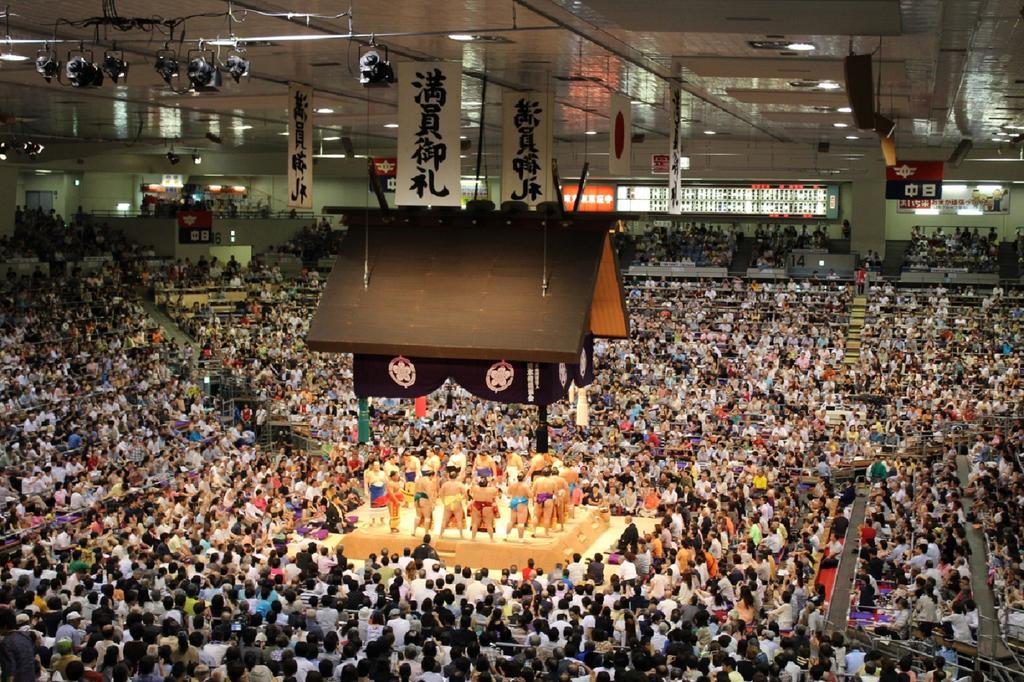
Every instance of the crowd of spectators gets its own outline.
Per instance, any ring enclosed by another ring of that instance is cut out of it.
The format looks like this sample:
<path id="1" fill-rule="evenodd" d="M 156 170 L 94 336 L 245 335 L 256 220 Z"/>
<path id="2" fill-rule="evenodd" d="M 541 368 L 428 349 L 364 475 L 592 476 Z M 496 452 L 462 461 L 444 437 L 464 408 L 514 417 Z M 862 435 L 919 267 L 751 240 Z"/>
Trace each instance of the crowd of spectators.
<path id="1" fill-rule="evenodd" d="M 0 445 L 7 476 L 0 484 L 8 528 L 21 533 L 0 576 L 0 660 L 17 682 L 42 675 L 69 680 L 320 682 L 327 680 L 710 680 L 897 679 L 903 663 L 874 650 L 860 651 L 824 631 L 825 590 L 814 584 L 814 567 L 821 556 L 841 553 L 848 493 L 832 475 L 852 459 L 881 460 L 886 450 L 984 415 L 1012 414 L 1022 397 L 1015 377 L 1019 298 L 935 289 L 909 294 L 876 288 L 860 358 L 851 372 L 844 364 L 850 286 L 832 282 L 766 284 L 736 280 L 626 282 L 632 338 L 594 344 L 598 376 L 590 391 L 590 425 L 576 426 L 573 404 L 551 406 L 554 455 L 580 469 L 582 500 L 631 517 L 614 552 L 567 556 L 556 566 L 462 567 L 441 562 L 430 545 L 388 547 L 362 563 L 311 541 L 287 547 L 301 529 L 345 530 L 365 500 L 361 471 L 373 459 L 394 465 L 408 451 L 441 458 L 487 451 L 503 465 L 509 451 L 529 453 L 534 415 L 526 409 L 483 403 L 454 386 L 418 421 L 398 401 L 375 401 L 372 444 L 359 446 L 350 357 L 310 353 L 302 342 L 323 281 L 312 269 L 293 279 L 256 262 L 248 268 L 204 259 L 148 273 L 158 288 L 235 285 L 251 293 L 226 312 L 206 304 L 171 311 L 199 348 L 178 347 L 151 329 L 128 284 L 132 275 L 116 262 L 89 276 L 59 278 L 42 291 L 10 291 L 0 312 L 2 350 Z M 911 559 L 893 559 L 881 575 L 918 600 L 937 590 L 952 610 L 968 602 L 948 597 L 948 577 L 963 566 L 952 476 L 944 459 L 931 471 L 892 464 L 873 492 L 874 552 L 907 546 Z M 183 370 L 199 357 L 250 383 L 265 414 L 221 410 L 197 374 Z M 314 455 L 285 443 L 268 447 L 255 444 L 268 413 L 282 416 L 325 446 Z M 990 529 L 1007 561 L 1020 563 L 1008 537 L 1018 514 L 1006 512 Z M 917 566 L 915 538 L 940 547 L 939 564 Z M 1019 495 L 1019 471 L 996 486 Z M 924 520 L 949 530 L 919 536 Z M 933 501 L 920 497 L 923 477 L 929 477 Z M 925 680 L 940 680 L 929 660 Z"/>
<path id="2" fill-rule="evenodd" d="M 321 218 L 320 222 L 312 225 L 304 226 L 289 241 L 274 250 L 278 253 L 288 253 L 293 254 L 301 258 L 303 262 L 315 264 L 317 260 L 336 254 L 346 231 L 332 228 L 326 218 Z"/>
<path id="3" fill-rule="evenodd" d="M 737 233 L 734 225 L 711 225 L 686 223 L 682 225 L 652 227 L 636 238 L 636 261 L 646 264 L 682 264 L 700 267 L 729 267 L 737 249 Z"/>
<path id="4" fill-rule="evenodd" d="M 794 224 L 768 226 L 760 223 L 754 232 L 754 243 L 751 259 L 751 267 L 762 268 L 786 268 L 786 257 L 795 249 L 803 249 L 828 250 L 828 236 L 824 226 L 818 225 L 810 232 L 807 225 L 803 225 L 799 232 Z"/>
<path id="5" fill-rule="evenodd" d="M 978 227 L 936 227 L 930 235 L 925 227 L 913 226 L 910 242 L 904 258 L 903 270 L 918 270 L 949 269 L 980 273 L 989 273 L 998 271 L 999 240 L 994 226 L 986 232 L 980 231 Z"/>

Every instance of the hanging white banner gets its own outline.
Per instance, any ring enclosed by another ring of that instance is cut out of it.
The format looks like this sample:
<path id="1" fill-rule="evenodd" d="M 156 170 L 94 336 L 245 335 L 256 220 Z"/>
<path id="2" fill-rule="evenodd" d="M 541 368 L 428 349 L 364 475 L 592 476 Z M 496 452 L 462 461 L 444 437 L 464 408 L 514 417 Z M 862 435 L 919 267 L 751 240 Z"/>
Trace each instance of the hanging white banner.
<path id="1" fill-rule="evenodd" d="M 532 92 L 506 92 L 503 97 L 502 116 L 502 156 L 501 201 L 520 201 L 532 206 L 545 201 L 558 201 L 552 183 L 553 122 L 555 111 L 550 93 Z"/>
<path id="2" fill-rule="evenodd" d="M 631 173 L 631 130 L 632 126 L 631 99 L 613 93 L 610 98 L 609 127 L 609 174 L 613 176 L 629 177 Z"/>
<path id="3" fill-rule="evenodd" d="M 460 118 L 461 114 L 461 64 L 445 62 L 407 62 L 398 64 L 398 161 L 396 191 L 396 205 L 461 206 Z"/>
<path id="4" fill-rule="evenodd" d="M 669 198 L 669 214 L 682 214 L 683 207 L 682 192 L 683 152 L 682 117 L 682 95 L 681 90 L 678 86 L 674 86 L 671 91 L 670 104 L 670 113 L 672 124 L 670 139 Z"/>
<path id="5" fill-rule="evenodd" d="M 294 83 L 289 83 L 289 109 L 288 188 L 289 195 L 288 208 L 313 209 L 312 191 L 313 179 L 313 126 L 310 118 L 312 110 L 313 90 L 311 86 Z"/>

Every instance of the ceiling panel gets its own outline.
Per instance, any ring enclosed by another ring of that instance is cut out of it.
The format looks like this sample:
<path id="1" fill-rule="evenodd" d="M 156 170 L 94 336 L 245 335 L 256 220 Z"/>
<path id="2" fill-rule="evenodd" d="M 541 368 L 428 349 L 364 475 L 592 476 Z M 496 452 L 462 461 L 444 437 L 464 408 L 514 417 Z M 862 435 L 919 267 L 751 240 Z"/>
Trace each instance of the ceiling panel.
<path id="1" fill-rule="evenodd" d="M 624 30 L 639 32 L 744 33 L 805 33 L 847 35 L 898 35 L 901 30 L 899 0 L 732 0 L 725 2 L 718 0 L 633 0 L 629 2 L 618 0 L 585 0 L 588 6 Z"/>
<path id="2" fill-rule="evenodd" d="M 499 153 L 499 104 L 505 88 L 552 88 L 560 108 L 556 133 L 560 155 L 588 158 L 605 150 L 609 94 L 620 91 L 634 99 L 634 127 L 656 145 L 665 145 L 673 114 L 668 109 L 670 83 L 680 78 L 684 88 L 684 132 L 693 137 L 712 129 L 716 145 L 727 139 L 748 143 L 841 141 L 846 131 L 819 125 L 815 107 L 845 107 L 845 93 L 791 87 L 795 80 L 842 82 L 842 58 L 851 51 L 875 54 L 875 73 L 880 75 L 880 109 L 897 114 L 901 144 L 952 147 L 962 137 L 973 137 L 977 147 L 997 147 L 991 139 L 1001 126 L 1024 122 L 1024 58 L 1019 0 L 747 0 L 722 3 L 703 0 L 436 0 L 430 3 L 354 0 L 352 30 L 365 38 L 348 40 L 349 20 L 335 15 L 349 4 L 332 1 L 245 0 L 233 3 L 234 21 L 229 25 L 225 0 L 184 0 L 171 4 L 140 0 L 116 0 L 119 17 L 193 16 L 177 27 L 170 45 L 185 62 L 197 39 L 265 37 L 271 40 L 246 47 L 253 74 L 238 84 L 229 81 L 216 93 L 174 93 L 156 76 L 152 61 L 171 36 L 156 30 L 98 31 L 82 21 L 101 13 L 102 2 L 11 0 L 11 37 L 74 41 L 54 46 L 62 60 L 80 40 L 98 56 L 116 44 L 132 65 L 126 83 L 81 90 L 41 80 L 30 62 L 0 66 L 0 136 L 36 135 L 54 141 L 161 147 L 171 142 L 215 148 L 206 133 L 221 137 L 225 151 L 284 149 L 286 122 L 284 100 L 289 79 L 314 83 L 318 106 L 329 106 L 335 113 L 315 117 L 318 137 L 350 136 L 358 149 L 393 150 L 395 131 L 383 127 L 395 118 L 396 90 L 361 88 L 355 74 L 360 47 L 372 32 L 394 60 L 423 59 L 459 60 L 464 70 L 463 101 L 483 102 L 483 74 L 488 78 L 486 104 L 465 107 L 463 124 L 473 131 L 486 111 L 484 143 L 488 154 Z M 788 40 L 813 44 L 812 52 L 787 55 L 751 48 L 755 40 Z M 502 38 L 500 42 L 455 42 L 446 36 L 457 31 Z M 14 44 L 12 49 L 30 57 L 39 46 Z M 292 42 L 288 36 L 327 36 L 327 40 Z M 574 75 L 595 80 L 587 83 L 560 80 Z M 295 12 L 321 14 L 308 19 Z"/>

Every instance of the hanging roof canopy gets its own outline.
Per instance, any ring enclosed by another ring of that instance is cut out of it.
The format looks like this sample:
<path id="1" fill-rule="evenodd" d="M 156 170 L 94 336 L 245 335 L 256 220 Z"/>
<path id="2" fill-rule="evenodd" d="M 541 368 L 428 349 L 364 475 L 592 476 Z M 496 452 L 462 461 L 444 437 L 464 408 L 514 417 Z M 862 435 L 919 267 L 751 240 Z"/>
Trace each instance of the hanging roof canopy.
<path id="1" fill-rule="evenodd" d="M 608 233 L 614 222 L 607 217 L 573 217 L 570 221 L 547 218 L 532 214 L 418 212 L 388 217 L 374 211 L 368 218 L 362 211 L 350 215 L 349 228 L 309 329 L 307 343 L 315 351 L 430 358 L 568 363 L 577 362 L 585 337 L 627 338 L 628 324 L 620 275 Z M 364 257 L 369 236 L 369 281 L 364 288 Z M 543 295 L 542 284 L 545 268 L 545 230 L 548 291 Z"/>

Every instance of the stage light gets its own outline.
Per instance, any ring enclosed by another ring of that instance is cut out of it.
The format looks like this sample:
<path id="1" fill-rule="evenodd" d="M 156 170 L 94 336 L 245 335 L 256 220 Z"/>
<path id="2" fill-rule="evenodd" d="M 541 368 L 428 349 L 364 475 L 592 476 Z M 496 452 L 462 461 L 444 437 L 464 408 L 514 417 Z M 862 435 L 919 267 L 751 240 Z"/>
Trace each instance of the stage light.
<path id="1" fill-rule="evenodd" d="M 171 84 L 172 79 L 179 77 L 179 73 L 180 67 L 176 56 L 171 50 L 162 50 L 157 53 L 155 65 L 155 69 L 167 85 Z"/>
<path id="2" fill-rule="evenodd" d="M 229 55 L 223 67 L 235 81 L 237 83 L 240 81 L 241 77 L 249 75 L 250 62 L 237 54 Z"/>
<path id="3" fill-rule="evenodd" d="M 122 51 L 119 54 L 111 52 L 105 53 L 102 65 L 102 71 L 116 84 L 123 78 L 127 76 L 129 66 Z"/>
<path id="4" fill-rule="evenodd" d="M 43 145 L 30 141 L 26 141 L 20 145 L 19 151 L 25 154 L 31 159 L 35 159 L 44 149 Z"/>
<path id="5" fill-rule="evenodd" d="M 360 56 L 360 83 L 367 87 L 385 87 L 396 81 L 393 69 L 387 58 L 386 47 L 383 57 L 375 48 L 371 47 Z"/>
<path id="6" fill-rule="evenodd" d="M 180 158 L 173 150 L 167 152 L 166 156 L 171 165 L 176 165 L 180 162 Z"/>
<path id="7" fill-rule="evenodd" d="M 49 84 L 54 78 L 59 78 L 62 65 L 55 52 L 45 49 L 37 51 L 37 56 L 35 62 L 36 70 Z"/>
<path id="8" fill-rule="evenodd" d="M 195 166 L 196 165 L 200 165 L 202 162 L 202 156 L 197 152 L 192 155 L 192 160 Z"/>
<path id="9" fill-rule="evenodd" d="M 103 74 L 97 64 L 91 60 L 91 54 L 89 59 L 82 55 L 71 57 L 69 52 L 68 60 L 65 67 L 65 74 L 70 84 L 75 87 L 94 87 L 102 85 L 103 79 Z"/>
<path id="10" fill-rule="evenodd" d="M 193 57 L 191 52 L 190 55 L 187 76 L 193 89 L 197 91 L 201 91 L 214 89 L 220 85 L 219 71 L 213 67 L 214 62 L 212 57 L 208 60 L 206 55 L 202 53 L 196 53 Z"/>

